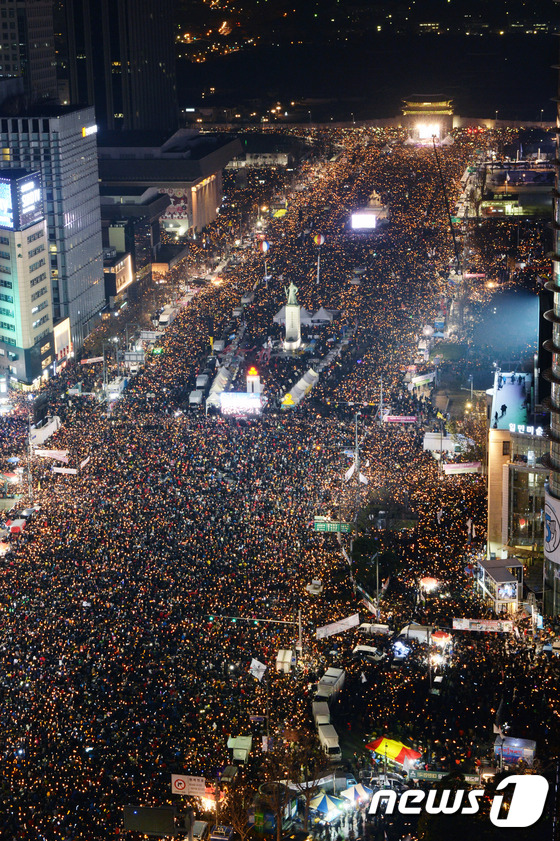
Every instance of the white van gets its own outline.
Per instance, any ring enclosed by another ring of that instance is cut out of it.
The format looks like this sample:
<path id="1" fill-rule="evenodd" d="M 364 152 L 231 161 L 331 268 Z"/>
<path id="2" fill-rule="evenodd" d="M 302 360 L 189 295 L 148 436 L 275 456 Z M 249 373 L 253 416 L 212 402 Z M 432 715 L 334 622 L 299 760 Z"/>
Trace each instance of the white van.
<path id="1" fill-rule="evenodd" d="M 414 623 L 409 623 L 403 627 L 398 636 L 407 640 L 415 640 L 420 643 L 428 643 L 429 640 L 435 629 L 433 626 L 425 626 Z"/>
<path id="2" fill-rule="evenodd" d="M 191 391 L 189 397 L 189 406 L 200 406 L 203 401 L 203 391 L 199 389 L 194 389 L 196 390 Z"/>
<path id="3" fill-rule="evenodd" d="M 338 735 L 332 724 L 322 724 L 317 727 L 319 740 L 324 752 L 332 762 L 336 762 L 342 760 L 342 755 L 339 743 Z"/>
<path id="4" fill-rule="evenodd" d="M 210 832 L 210 826 L 208 822 L 196 820 L 193 825 L 192 832 L 192 836 L 195 841 L 205 841 L 209 838 Z"/>
<path id="5" fill-rule="evenodd" d="M 375 647 L 364 645 L 357 645 L 353 650 L 352 655 L 354 659 L 361 660 L 365 660 L 369 662 L 378 662 L 386 656 L 384 652 L 379 652 Z"/>
<path id="6" fill-rule="evenodd" d="M 358 628 L 359 633 L 365 636 L 371 636 L 378 635 L 391 636 L 392 632 L 388 625 L 384 624 L 372 623 L 362 623 Z"/>
<path id="7" fill-rule="evenodd" d="M 163 310 L 159 318 L 159 326 L 163 328 L 167 327 L 173 323 L 178 312 L 178 309 L 168 304 Z"/>
<path id="8" fill-rule="evenodd" d="M 330 724 L 330 709 L 328 703 L 324 702 L 316 702 L 314 701 L 312 705 L 312 713 L 316 727 L 319 727 L 319 725 Z"/>

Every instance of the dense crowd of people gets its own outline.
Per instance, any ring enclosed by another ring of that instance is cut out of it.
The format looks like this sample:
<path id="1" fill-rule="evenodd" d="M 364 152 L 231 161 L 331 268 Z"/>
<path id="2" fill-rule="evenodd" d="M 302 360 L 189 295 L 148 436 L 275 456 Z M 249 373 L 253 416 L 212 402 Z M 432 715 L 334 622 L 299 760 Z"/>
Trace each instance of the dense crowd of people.
<path id="1" fill-rule="evenodd" d="M 459 762 L 466 767 L 486 750 L 491 716 L 502 695 L 509 698 L 516 735 L 537 736 L 544 753 L 559 740 L 556 662 L 526 656 L 524 638 L 506 650 L 502 639 L 457 642 L 440 697 L 428 696 L 423 652 L 415 649 L 402 669 L 391 669 L 391 657 L 365 670 L 349 660 L 356 633 L 332 640 L 316 641 L 316 628 L 358 611 L 358 598 L 337 538 L 312 532 L 313 515 L 327 513 L 348 467 L 356 404 L 365 410 L 358 422 L 369 495 L 381 491 L 413 508 L 419 525 L 383 540 L 390 542 L 396 569 L 383 600 L 383 614 L 396 628 L 413 619 L 449 626 L 452 616 L 482 616 L 487 609 L 474 597 L 465 568 L 485 537 L 485 489 L 480 476 L 440 477 L 434 457 L 422 450 L 422 432 L 437 416 L 431 401 L 408 390 L 404 374 L 417 357 L 418 338 L 444 305 L 450 290 L 440 272 L 452 257 L 438 173 L 431 150 L 403 147 L 396 132 L 332 132 L 341 155 L 304 165 L 288 193 L 288 214 L 268 224 L 270 279 L 265 283 L 262 254 L 249 254 L 235 270 L 196 295 L 164 333 L 160 354 L 147 354 L 147 363 L 112 407 L 65 392 L 79 381 L 88 393 L 101 381 L 100 365 L 70 364 L 45 389 L 51 410 L 64 422 L 47 446 L 66 451 L 78 475 L 53 474 L 51 462 L 34 457 L 31 465 L 38 512 L 0 560 L 0 785 L 1 839 L 64 841 L 113 839 L 123 832 L 121 808 L 126 803 L 169 803 L 171 772 L 214 777 L 229 761 L 227 737 L 252 732 L 251 716 L 264 716 L 268 693 L 272 726 L 310 727 L 311 704 L 308 686 L 333 659 L 348 669 L 349 680 L 337 715 L 365 733 L 382 732 L 422 742 L 425 761 L 446 769 Z M 333 343 L 348 339 L 341 354 L 323 372 L 313 394 L 295 411 L 280 411 L 277 400 L 311 364 L 306 354 L 287 358 L 277 346 L 259 369 L 270 405 L 258 419 L 233 419 L 187 410 L 188 394 L 214 337 L 233 323 L 231 313 L 245 290 L 256 288 L 255 304 L 245 309 L 240 382 L 273 332 L 272 319 L 284 302 L 288 281 L 296 283 L 300 303 L 313 313 L 322 305 L 336 313 L 332 322 L 317 328 L 313 356 L 322 357 Z M 364 204 L 374 188 L 390 207 L 391 223 L 373 238 L 352 234 L 347 226 L 351 209 Z M 23 401 L 14 418 L 3 420 L 2 459 L 25 458 L 27 409 Z M 444 152 L 448 188 L 453 193 L 474 146 L 465 137 Z M 302 609 L 303 655 L 295 674 L 277 674 L 273 668 L 279 648 L 295 648 L 298 610 Z M 419 420 L 407 426 L 378 423 L 382 378 L 385 406 Z M 441 596 L 418 600 L 418 578 L 429 573 L 442 581 Z M 248 672 L 252 657 L 266 664 L 269 678 L 260 684 Z M 229 242 L 223 221 L 208 231 L 222 250 Z M 324 596 L 308 597 L 304 585 L 315 577 L 324 581 Z M 316 279 L 317 249 L 309 233 L 323 232 L 320 283 Z M 184 269 L 186 283 L 203 247 L 197 245 Z M 365 267 L 358 285 L 348 283 L 356 267 Z M 536 716 L 534 687 L 539 686 L 539 710 Z"/>

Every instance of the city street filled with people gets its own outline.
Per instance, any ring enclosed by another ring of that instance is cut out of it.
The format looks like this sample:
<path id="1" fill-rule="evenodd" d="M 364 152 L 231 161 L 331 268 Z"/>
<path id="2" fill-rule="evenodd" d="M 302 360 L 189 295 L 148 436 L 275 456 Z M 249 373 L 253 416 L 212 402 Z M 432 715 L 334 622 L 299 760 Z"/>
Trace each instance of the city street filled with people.
<path id="1" fill-rule="evenodd" d="M 157 291 L 161 299 L 202 274 L 210 278 L 178 313 L 117 400 L 99 402 L 104 363 L 72 360 L 41 391 L 62 426 L 43 446 L 68 453 L 64 465 L 76 473 L 52 472 L 62 462 L 27 453 L 29 399 L 15 395 L 13 415 L 0 418 L 2 471 L 9 474 L 19 458 L 21 505 L 37 506 L 22 533 L 8 536 L 0 546 L 0 838 L 6 841 L 102 841 L 123 837 L 122 806 L 171 804 L 171 773 L 216 777 L 231 760 L 227 737 L 262 732 L 254 723 L 268 714 L 272 734 L 312 730 L 312 687 L 330 664 L 345 669 L 348 678 L 332 716 L 340 732 L 345 766 L 354 772 L 374 762 L 365 742 L 383 734 L 416 746 L 424 769 L 473 772 L 493 756 L 493 724 L 499 706 L 513 736 L 535 740 L 542 765 L 558 754 L 560 742 L 560 660 L 537 652 L 529 618 L 518 616 L 514 635 L 455 633 L 449 650 L 434 664 L 425 646 L 410 643 L 408 657 L 398 663 L 392 644 L 378 643 L 384 658 L 365 665 L 351 656 L 359 637 L 356 628 L 326 639 L 316 639 L 316 629 L 356 613 L 373 622 L 360 590 L 360 563 L 352 564 L 351 536 L 314 532 L 314 516 L 358 518 L 358 511 L 386 499 L 411 511 L 411 523 L 392 533 L 373 524 L 361 530 L 365 543 L 377 540 L 384 559 L 379 619 L 397 633 L 408 621 L 451 630 L 454 617 L 496 618 L 475 593 L 471 567 L 485 544 L 486 488 L 481 474 L 445 475 L 436 459 L 422 448 L 423 433 L 448 423 L 427 389 L 408 388 L 407 368 L 433 369 L 417 345 L 440 314 L 457 311 L 460 293 L 447 282 L 454 253 L 439 170 L 432 148 L 404 145 L 402 131 L 356 129 L 306 130 L 313 154 L 291 177 L 270 173 L 263 188 L 226 177 L 224 210 Z M 198 373 L 205 369 L 214 342 L 221 338 L 238 361 L 232 388 L 244 392 L 247 371 L 256 366 L 263 385 L 264 408 L 259 416 L 229 416 L 188 405 Z M 302 327 L 302 351 L 289 355 L 282 350 L 283 326 L 274 322 L 291 282 L 297 287 L 298 303 L 312 314 L 324 306 L 333 320 Z M 505 265 L 491 249 L 491 235 L 481 232 L 471 242 L 473 271 L 484 258 L 486 277 L 467 291 L 473 301 L 488 301 Z M 457 131 L 454 144 L 439 151 L 450 201 L 457 200 L 462 172 L 475 153 L 475 140 Z M 374 189 L 390 212 L 390 222 L 367 234 L 350 229 L 351 212 L 366 205 Z M 288 409 L 282 401 L 297 380 L 335 348 L 339 350 L 299 405 Z M 253 208 L 282 193 L 287 214 L 255 224 Z M 288 675 L 275 670 L 277 651 L 296 648 L 301 610 L 302 650 Z M 105 321 L 82 350 L 87 358 L 109 329 Z M 538 259 L 540 244 L 528 230 L 520 245 Z M 248 671 L 253 657 L 267 667 L 267 680 L 259 681 Z M 346 482 L 344 476 L 355 459 L 355 430 L 359 437 L 359 470 Z M 249 767 L 258 779 L 262 747 L 258 738 Z M 427 575 L 438 580 L 437 590 L 423 595 L 418 582 Z M 247 290 L 255 291 L 254 302 L 232 315 Z M 240 246 L 242 219 L 252 234 L 248 249 Z M 415 418 L 411 423 L 383 423 L 385 414 Z M 508 287 L 527 280 L 521 270 L 507 275 Z M 323 592 L 310 596 L 305 585 L 320 579 Z M 376 827 L 363 819 L 362 834 L 376 839 Z M 108 355 L 109 379 L 117 375 L 117 358 Z M 457 327 L 456 339 L 468 346 L 471 338 Z M 237 351 L 230 346 L 241 327 L 245 329 Z M 150 295 L 141 314 L 149 325 Z M 429 691 L 438 676 L 439 694 Z"/>

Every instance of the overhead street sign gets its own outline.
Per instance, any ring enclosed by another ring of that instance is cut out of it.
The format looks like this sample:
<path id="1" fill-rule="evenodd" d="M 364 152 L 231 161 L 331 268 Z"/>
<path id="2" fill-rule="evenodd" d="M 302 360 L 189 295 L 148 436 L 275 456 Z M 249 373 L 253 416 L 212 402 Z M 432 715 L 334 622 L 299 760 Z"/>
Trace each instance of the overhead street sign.
<path id="1" fill-rule="evenodd" d="M 352 530 L 352 524 L 338 521 L 330 520 L 324 517 L 315 517 L 313 527 L 315 532 L 344 533 L 350 533 Z"/>

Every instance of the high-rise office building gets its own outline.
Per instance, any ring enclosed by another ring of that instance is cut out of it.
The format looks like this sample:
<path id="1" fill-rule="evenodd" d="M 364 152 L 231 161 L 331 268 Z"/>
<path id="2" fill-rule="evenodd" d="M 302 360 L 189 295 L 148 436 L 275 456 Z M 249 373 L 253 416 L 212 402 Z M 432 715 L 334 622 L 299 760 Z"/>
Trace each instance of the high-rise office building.
<path id="1" fill-rule="evenodd" d="M 78 350 L 104 305 L 103 260 L 95 123 L 93 108 L 53 107 L 44 106 L 9 116 L 0 107 L 0 167 L 40 170 L 43 181 L 48 232 L 47 270 L 51 281 L 54 322 L 70 317 L 73 347 Z"/>
<path id="2" fill-rule="evenodd" d="M 552 324 L 552 339 L 544 343 L 545 347 L 552 352 L 552 367 L 544 374 L 551 384 L 550 408 L 551 412 L 550 430 L 549 481 L 545 496 L 545 510 L 543 599 L 545 612 L 556 615 L 560 612 L 560 166 L 558 158 L 560 153 L 560 72 L 558 78 L 556 146 L 556 167 L 555 188 L 553 192 L 553 229 L 554 245 L 552 259 L 552 278 L 545 287 L 554 294 L 553 308 L 544 315 Z"/>
<path id="3" fill-rule="evenodd" d="M 174 130 L 178 122 L 175 63 L 174 0 L 67 0 L 58 4 L 56 13 L 57 29 L 62 33 L 61 42 L 65 44 L 65 54 L 61 57 L 60 64 L 67 76 L 71 103 L 95 105 L 96 118 L 101 129 L 149 130 Z"/>
<path id="4" fill-rule="evenodd" d="M 48 273 L 47 229 L 43 207 L 43 194 L 40 172 L 30 173 L 21 169 L 0 171 L 0 366 L 9 370 L 11 379 L 30 385 L 38 380 L 54 362 L 52 341 L 53 327 L 51 292 Z"/>
<path id="5" fill-rule="evenodd" d="M 53 23 L 53 0 L 0 0 L 0 78 L 22 77 L 25 97 L 28 101 L 57 98 L 56 64 Z"/>

